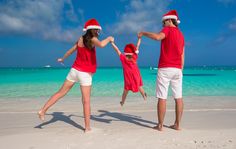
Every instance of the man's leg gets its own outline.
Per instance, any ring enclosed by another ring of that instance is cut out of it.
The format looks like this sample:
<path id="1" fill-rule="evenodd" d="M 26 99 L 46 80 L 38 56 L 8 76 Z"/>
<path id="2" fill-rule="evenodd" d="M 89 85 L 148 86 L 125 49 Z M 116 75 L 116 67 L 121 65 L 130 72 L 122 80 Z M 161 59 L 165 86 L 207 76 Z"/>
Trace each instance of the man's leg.
<path id="1" fill-rule="evenodd" d="M 165 117 L 166 109 L 166 99 L 163 99 L 159 98 L 158 101 L 157 108 L 158 122 L 157 126 L 154 127 L 154 129 L 156 129 L 160 131 L 164 130 L 163 129 L 164 117 Z"/>
<path id="2" fill-rule="evenodd" d="M 174 125 L 171 126 L 171 128 L 178 130 L 182 130 L 180 128 L 180 124 L 183 112 L 183 106 L 184 108 L 183 99 L 182 98 L 179 98 L 175 99 L 175 113 L 176 117 Z"/>

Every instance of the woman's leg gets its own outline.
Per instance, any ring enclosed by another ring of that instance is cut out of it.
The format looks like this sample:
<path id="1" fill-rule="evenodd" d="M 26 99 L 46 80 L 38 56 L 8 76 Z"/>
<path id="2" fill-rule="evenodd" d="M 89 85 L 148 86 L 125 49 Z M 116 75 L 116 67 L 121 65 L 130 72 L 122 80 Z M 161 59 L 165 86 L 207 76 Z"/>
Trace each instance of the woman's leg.
<path id="1" fill-rule="evenodd" d="M 61 98 L 66 95 L 69 90 L 73 87 L 74 83 L 75 82 L 73 82 L 66 80 L 65 81 L 61 88 L 60 89 L 60 90 L 50 97 L 50 98 L 46 103 L 42 109 L 38 112 L 39 118 L 42 120 L 44 120 L 44 117 L 47 110 Z"/>
<path id="2" fill-rule="evenodd" d="M 91 86 L 80 86 L 82 95 L 83 107 L 84 116 L 85 128 L 85 132 L 89 131 L 91 130 L 90 125 L 90 116 L 91 112 L 90 105 L 90 98 L 91 90 Z"/>
<path id="3" fill-rule="evenodd" d="M 120 103 L 122 107 L 125 102 L 128 92 L 129 91 L 124 89 L 122 96 L 122 101 Z"/>
<path id="4" fill-rule="evenodd" d="M 145 101 L 147 97 L 147 95 L 144 90 L 142 86 L 140 86 L 139 89 L 139 91 L 144 99 Z"/>

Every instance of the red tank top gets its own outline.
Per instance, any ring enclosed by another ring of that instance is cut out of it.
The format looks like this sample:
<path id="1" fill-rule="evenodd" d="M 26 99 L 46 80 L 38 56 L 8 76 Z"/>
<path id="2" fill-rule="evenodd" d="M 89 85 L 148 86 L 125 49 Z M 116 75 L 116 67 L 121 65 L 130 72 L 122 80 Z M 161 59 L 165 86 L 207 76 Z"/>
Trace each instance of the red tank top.
<path id="1" fill-rule="evenodd" d="M 96 51 L 95 46 L 93 49 L 89 49 L 85 47 L 78 47 L 77 51 L 77 55 L 73 65 L 72 64 L 72 68 L 76 69 L 76 70 L 85 72 L 94 73 L 96 72 L 97 63 L 96 62 Z"/>

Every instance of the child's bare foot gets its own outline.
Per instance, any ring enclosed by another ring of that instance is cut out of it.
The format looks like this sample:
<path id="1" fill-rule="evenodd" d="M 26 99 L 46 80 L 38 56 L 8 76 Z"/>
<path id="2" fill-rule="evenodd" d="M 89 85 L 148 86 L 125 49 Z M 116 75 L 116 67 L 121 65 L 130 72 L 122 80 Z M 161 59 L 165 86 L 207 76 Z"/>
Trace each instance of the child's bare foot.
<path id="1" fill-rule="evenodd" d="M 39 119 L 43 121 L 45 120 L 45 114 L 41 109 L 38 113 Z"/>
<path id="2" fill-rule="evenodd" d="M 174 125 L 169 126 L 169 128 L 177 130 L 181 130 L 181 129 L 178 125 L 174 124 Z"/>
<path id="3" fill-rule="evenodd" d="M 87 133 L 91 131 L 91 128 L 85 128 L 84 132 Z"/>
<path id="4" fill-rule="evenodd" d="M 163 131 L 163 125 L 160 124 L 156 124 L 158 125 L 152 128 L 159 131 Z"/>
<path id="5" fill-rule="evenodd" d="M 120 105 L 123 106 L 124 104 L 124 102 L 120 101 Z"/>

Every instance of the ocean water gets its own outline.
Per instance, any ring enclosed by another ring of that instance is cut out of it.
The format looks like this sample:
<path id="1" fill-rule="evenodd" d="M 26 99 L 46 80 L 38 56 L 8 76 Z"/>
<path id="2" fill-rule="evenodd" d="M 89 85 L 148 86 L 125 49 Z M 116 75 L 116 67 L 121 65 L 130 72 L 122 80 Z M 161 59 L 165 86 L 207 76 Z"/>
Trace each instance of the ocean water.
<path id="1" fill-rule="evenodd" d="M 47 98 L 57 91 L 60 88 L 64 81 L 70 68 L 0 68 L 0 99 L 21 98 L 28 98 L 32 99 L 34 98 L 43 97 Z M 189 67 L 184 69 L 183 88 L 183 96 L 236 96 L 236 67 Z M 93 77 L 92 96 L 121 96 L 123 89 L 123 75 L 122 68 L 99 68 Z M 144 84 L 144 88 L 149 96 L 155 96 L 156 81 L 157 69 L 144 68 L 140 68 L 140 69 Z M 66 96 L 79 96 L 81 95 L 79 86 L 77 83 Z M 138 94 L 130 93 L 129 96 L 141 96 Z"/>

